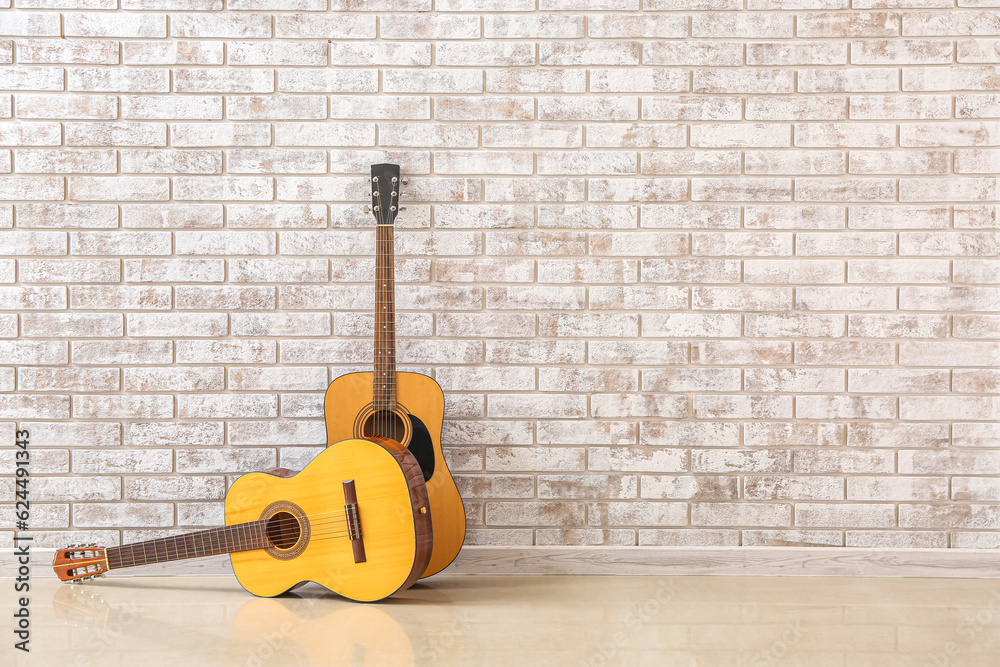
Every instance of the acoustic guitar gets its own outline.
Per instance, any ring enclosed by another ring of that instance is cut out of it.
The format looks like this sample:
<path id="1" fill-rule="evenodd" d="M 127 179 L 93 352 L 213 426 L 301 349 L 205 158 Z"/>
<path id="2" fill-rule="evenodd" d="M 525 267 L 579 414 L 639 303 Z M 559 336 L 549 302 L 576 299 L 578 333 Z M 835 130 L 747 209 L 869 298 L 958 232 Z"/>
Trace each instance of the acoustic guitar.
<path id="1" fill-rule="evenodd" d="M 376 601 L 411 586 L 426 569 L 432 549 L 432 523 L 422 473 L 413 456 L 402 447 L 396 451 L 368 440 L 354 439 L 339 442 L 323 451 L 299 473 L 289 477 L 259 472 L 241 476 L 232 485 L 225 499 L 226 526 L 116 547 L 77 546 L 57 551 L 52 566 L 61 581 L 80 581 L 120 568 L 228 553 L 240 584 L 252 594 L 271 598 L 311 580 L 344 597 L 359 601 Z"/>
<path id="2" fill-rule="evenodd" d="M 456 557 L 463 544 L 466 530 L 466 519 L 462 499 L 443 455 L 440 442 L 444 410 L 443 391 L 433 379 L 423 374 L 396 371 L 394 301 L 393 230 L 399 208 L 400 168 L 394 164 L 376 164 L 371 167 L 371 209 L 376 221 L 375 311 L 374 324 L 374 371 L 345 374 L 332 382 L 325 395 L 325 414 L 329 444 L 348 438 L 385 439 L 402 444 L 414 455 L 423 474 L 429 499 L 434 529 L 434 543 L 430 562 L 422 576 L 430 576 L 447 567 Z"/>

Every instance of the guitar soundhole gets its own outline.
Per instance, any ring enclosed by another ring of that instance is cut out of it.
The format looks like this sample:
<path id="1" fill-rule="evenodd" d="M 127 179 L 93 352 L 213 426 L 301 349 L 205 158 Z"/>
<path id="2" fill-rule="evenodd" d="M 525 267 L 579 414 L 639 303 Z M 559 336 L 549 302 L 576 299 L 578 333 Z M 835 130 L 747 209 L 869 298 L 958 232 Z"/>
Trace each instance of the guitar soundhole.
<path id="1" fill-rule="evenodd" d="M 283 550 L 288 550 L 293 548 L 298 541 L 301 534 L 301 530 L 297 518 L 288 512 L 277 512 L 266 521 L 265 531 L 268 539 L 275 548 Z"/>
<path id="2" fill-rule="evenodd" d="M 362 428 L 363 438 L 371 437 L 388 438 L 405 445 L 404 440 L 408 429 L 401 416 L 394 411 L 379 410 L 370 415 L 363 424 Z"/>

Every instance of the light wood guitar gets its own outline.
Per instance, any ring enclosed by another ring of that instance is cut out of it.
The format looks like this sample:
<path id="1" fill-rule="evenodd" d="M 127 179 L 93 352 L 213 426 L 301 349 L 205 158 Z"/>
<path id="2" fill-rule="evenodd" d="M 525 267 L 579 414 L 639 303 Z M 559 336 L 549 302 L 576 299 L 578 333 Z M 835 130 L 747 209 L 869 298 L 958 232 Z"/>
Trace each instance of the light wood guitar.
<path id="1" fill-rule="evenodd" d="M 275 596 L 311 580 L 351 600 L 366 601 L 382 599 L 413 584 L 426 569 L 432 546 L 431 516 L 422 474 L 414 457 L 404 449 L 394 450 L 367 440 L 353 439 L 339 442 L 323 451 L 299 473 L 289 477 L 266 473 L 250 473 L 234 481 L 224 501 L 227 526 L 116 547 L 77 546 L 57 551 L 52 566 L 62 581 L 80 581 L 120 568 L 228 553 L 240 585 L 257 596 Z"/>
<path id="2" fill-rule="evenodd" d="M 444 397 L 440 386 L 430 377 L 416 373 L 395 371 L 395 340 L 393 245 L 393 226 L 398 212 L 399 190 L 401 183 L 399 165 L 377 164 L 371 167 L 372 211 L 376 221 L 376 254 L 374 344 L 374 372 L 349 373 L 334 380 L 325 393 L 325 410 L 328 444 L 348 438 L 385 439 L 401 443 L 414 455 L 423 473 L 429 498 L 434 529 L 434 544 L 430 562 L 422 576 L 430 576 L 447 567 L 455 558 L 464 544 L 466 520 L 462 499 L 441 450 L 441 434 L 444 411 Z"/>

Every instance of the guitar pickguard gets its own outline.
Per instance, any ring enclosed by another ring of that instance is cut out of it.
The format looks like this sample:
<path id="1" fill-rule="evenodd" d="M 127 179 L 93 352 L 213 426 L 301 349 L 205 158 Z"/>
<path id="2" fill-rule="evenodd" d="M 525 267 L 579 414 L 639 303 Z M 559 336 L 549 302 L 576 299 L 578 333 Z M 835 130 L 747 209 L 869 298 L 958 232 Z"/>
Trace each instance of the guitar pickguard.
<path id="1" fill-rule="evenodd" d="M 424 476 L 425 482 L 430 480 L 434 473 L 435 467 L 435 459 L 432 439 L 428 430 L 421 420 L 414 415 L 408 413 L 408 417 L 411 423 L 412 431 L 410 442 L 407 448 L 417 461 Z"/>

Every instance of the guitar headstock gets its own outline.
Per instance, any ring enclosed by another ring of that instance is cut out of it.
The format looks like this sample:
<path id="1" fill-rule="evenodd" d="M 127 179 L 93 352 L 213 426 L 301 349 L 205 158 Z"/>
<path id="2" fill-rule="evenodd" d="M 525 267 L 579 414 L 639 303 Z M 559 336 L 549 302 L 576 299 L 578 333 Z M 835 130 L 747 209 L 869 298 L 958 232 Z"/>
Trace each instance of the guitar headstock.
<path id="1" fill-rule="evenodd" d="M 103 575 L 109 569 L 106 548 L 98 547 L 94 544 L 78 544 L 56 551 L 53 561 L 53 569 L 61 581 L 82 581 L 92 579 Z"/>
<path id="2" fill-rule="evenodd" d="M 399 209 L 399 191 L 402 184 L 399 165 L 386 163 L 372 165 L 370 179 L 372 202 L 371 209 L 378 225 L 393 225 Z"/>

